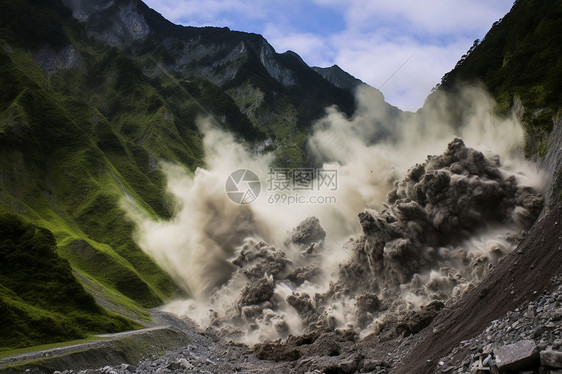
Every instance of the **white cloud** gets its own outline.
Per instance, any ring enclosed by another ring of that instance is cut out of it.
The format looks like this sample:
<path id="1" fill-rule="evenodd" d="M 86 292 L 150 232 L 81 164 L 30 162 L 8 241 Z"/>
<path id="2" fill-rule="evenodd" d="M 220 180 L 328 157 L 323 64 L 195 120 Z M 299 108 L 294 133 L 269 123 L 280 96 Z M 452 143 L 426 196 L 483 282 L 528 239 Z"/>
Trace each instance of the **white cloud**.
<path id="1" fill-rule="evenodd" d="M 167 19 L 175 23 L 193 26 L 207 25 L 214 26 L 235 26 L 236 20 L 245 19 L 256 19 L 265 18 L 267 13 L 267 4 L 258 0 L 183 0 L 179 1 L 175 0 L 143 0 L 147 5 L 160 13 Z M 224 24 L 225 21 L 230 24 Z"/>
<path id="2" fill-rule="evenodd" d="M 490 20 L 496 20 L 505 14 L 513 0 L 490 1 L 478 0 L 431 0 L 423 2 L 415 0 L 397 0 L 393 1 L 379 0 L 352 0 L 347 2 L 343 9 L 340 1 L 332 0 L 314 0 L 317 4 L 336 8 L 342 10 L 346 19 L 348 28 L 362 30 L 360 29 L 372 30 L 378 23 L 398 25 L 405 27 L 404 31 L 393 29 L 399 33 L 406 33 L 414 31 L 436 34 L 450 33 L 477 32 L 488 29 L 491 25 Z"/>
<path id="3" fill-rule="evenodd" d="M 278 35 L 266 32 L 265 36 L 278 50 L 292 49 L 298 52 L 308 64 L 323 66 L 337 64 L 345 70 L 383 92 L 387 101 L 405 110 L 416 110 L 421 106 L 432 87 L 439 83 L 442 76 L 451 69 L 477 38 L 482 38 L 494 22 L 506 13 L 511 5 L 511 0 L 506 0 L 491 2 L 462 0 L 458 1 L 436 0 L 425 2 L 410 0 L 385 1 L 379 0 L 354 0 L 343 3 L 338 0 L 315 0 L 316 4 L 338 10 L 345 19 L 346 29 L 329 35 L 300 34 L 296 31 Z M 316 45 L 302 44 L 314 40 L 318 41 Z M 293 42 L 297 47 L 291 48 L 288 44 Z"/>
<path id="4" fill-rule="evenodd" d="M 326 36 L 309 33 L 289 32 L 273 24 L 268 24 L 263 33 L 263 35 L 274 48 L 279 52 L 283 52 L 289 50 L 293 51 L 300 55 L 308 64 L 321 66 L 332 65 L 336 56 L 336 52 L 328 41 Z"/>
<path id="5" fill-rule="evenodd" d="M 335 62 L 353 75 L 360 78 L 374 87 L 379 89 L 384 93 L 386 101 L 405 110 L 417 110 L 421 105 L 433 86 L 439 82 L 444 73 L 451 69 L 459 58 L 467 50 L 465 46 L 472 44 L 470 39 L 461 39 L 452 44 L 443 45 L 423 44 L 411 39 L 402 38 L 398 41 L 385 40 L 376 36 L 363 39 L 350 37 L 349 35 L 341 35 L 334 38 L 333 42 L 337 51 Z"/>

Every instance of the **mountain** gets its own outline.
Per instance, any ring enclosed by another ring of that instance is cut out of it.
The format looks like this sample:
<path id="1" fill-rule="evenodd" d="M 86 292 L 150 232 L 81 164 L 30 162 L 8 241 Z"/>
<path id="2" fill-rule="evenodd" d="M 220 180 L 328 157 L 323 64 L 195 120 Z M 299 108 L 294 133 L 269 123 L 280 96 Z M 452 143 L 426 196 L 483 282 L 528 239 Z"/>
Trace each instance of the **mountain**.
<path id="1" fill-rule="evenodd" d="M 236 115 L 243 114 L 241 119 L 231 119 L 235 111 L 225 113 L 227 122 L 239 123 L 240 129 L 252 128 L 243 122 L 248 120 L 257 128 L 277 140 L 282 151 L 279 160 L 286 165 L 298 165 L 303 163 L 303 139 L 312 121 L 321 116 L 327 106 L 336 105 L 349 116 L 353 112 L 354 102 L 352 92 L 335 86 L 308 67 L 298 55 L 290 51 L 279 55 L 261 35 L 231 31 L 227 28 L 206 27 L 202 28 L 177 26 L 167 21 L 159 14 L 138 0 L 98 1 L 75 1 L 65 0 L 66 4 L 72 8 L 74 16 L 83 23 L 89 36 L 100 42 L 121 48 L 138 63 L 144 74 L 151 78 L 168 75 L 180 80 L 203 80 L 221 89 L 237 105 Z M 202 105 L 212 112 L 214 106 Z M 223 113 L 216 113 L 220 120 Z"/>
<path id="2" fill-rule="evenodd" d="M 482 81 L 498 101 L 500 110 L 505 110 L 514 105 L 514 101 L 520 101 L 524 108 L 530 108 L 523 113 L 523 120 L 530 126 L 549 132 L 552 128 L 551 118 L 557 115 L 562 105 L 562 67 L 559 62 L 562 51 L 562 35 L 560 35 L 560 19 L 562 15 L 562 1 L 543 1 L 533 2 L 517 0 L 507 15 L 493 25 L 482 41 L 477 40 L 467 53 L 463 56 L 454 69 L 443 77 L 440 86 L 444 89 L 450 89 L 459 83 L 477 80 Z"/>
<path id="3" fill-rule="evenodd" d="M 147 318 L 143 308 L 158 306 L 179 291 L 172 281 L 138 247 L 132 239 L 133 224 L 126 219 L 119 203 L 123 197 L 133 201 L 153 217 L 169 218 L 172 213 L 172 204 L 165 192 L 165 180 L 158 167 L 158 161 L 172 162 L 193 170 L 204 165 L 202 139 L 195 120 L 200 116 L 212 117 L 216 125 L 233 133 L 250 147 L 271 143 L 277 152 L 277 163 L 287 167 L 304 165 L 306 158 L 304 145 L 313 120 L 322 116 L 326 107 L 334 105 L 347 115 L 352 115 L 355 105 L 352 90 L 338 87 L 309 67 L 293 52 L 278 54 L 261 35 L 230 31 L 226 28 L 199 28 L 174 25 L 138 0 L 22 0 L 3 0 L 0 19 L 0 212 L 15 215 L 26 222 L 51 232 L 57 243 L 56 253 L 70 264 L 75 275 L 88 290 L 112 305 L 126 308 L 128 316 L 141 320 Z M 10 295 L 2 293 L 2 302 L 9 302 Z"/>
<path id="4" fill-rule="evenodd" d="M 360 85 L 365 83 L 350 74 L 341 69 L 338 65 L 334 65 L 326 68 L 318 67 L 312 67 L 312 69 L 319 73 L 323 77 L 330 82 L 336 86 L 342 88 L 349 90 L 353 90 Z"/>
<path id="5" fill-rule="evenodd" d="M 304 146 L 313 121 L 323 115 L 325 108 L 334 105 L 345 115 L 353 116 L 355 106 L 352 92 L 361 83 L 335 65 L 329 68 L 309 68 L 295 52 L 277 53 L 262 36 L 218 28 L 199 28 L 174 25 L 138 0 L 4 0 L 0 20 L 0 235 L 4 269 L 0 278 L 0 314 L 11 326 L 0 349 L 68 339 L 103 331 L 117 331 L 139 326 L 100 307 L 99 303 L 141 322 L 147 318 L 146 308 L 158 306 L 179 292 L 171 279 L 142 252 L 132 238 L 133 224 L 126 219 L 119 202 L 124 198 L 133 201 L 154 219 L 169 219 L 174 213 L 158 163 L 165 160 L 193 170 L 205 165 L 202 138 L 195 119 L 206 115 L 252 149 L 271 143 L 276 150 L 276 164 L 288 167 L 306 165 L 307 155 Z M 428 99 L 429 103 L 465 84 L 477 82 L 486 86 L 499 103 L 497 112 L 508 116 L 512 111 L 521 118 L 529 136 L 527 155 L 544 165 L 549 182 L 546 200 L 551 207 L 562 199 L 562 126 L 560 118 L 561 47 L 560 40 L 561 1 L 517 0 L 509 14 L 493 26 L 485 38 L 474 45 Z M 532 262 L 533 252 L 544 232 L 549 234 L 548 246 L 537 252 L 551 275 L 558 274 L 559 252 L 556 241 L 558 214 L 533 227 L 521 262 L 515 252 L 499 266 L 492 291 L 484 284 L 467 291 L 467 298 L 447 324 L 422 330 L 424 339 L 412 338 L 410 355 L 403 372 L 430 372 L 443 354 L 471 332 L 481 331 L 519 300 L 532 300 L 550 287 Z M 402 343 L 392 339 L 393 327 L 387 325 L 388 336 L 373 336 L 360 342 L 367 356 L 382 352 L 381 362 L 367 361 L 358 355 L 353 335 L 333 331 L 314 342 L 308 336 L 292 338 L 286 358 L 293 360 L 305 349 L 317 356 L 336 361 L 330 371 L 337 371 L 348 365 L 383 366 L 388 352 Z M 509 277 L 512 285 L 529 284 L 540 278 L 539 290 L 526 286 L 516 300 L 501 283 Z M 381 92 L 371 91 L 386 111 L 399 115 L 399 110 L 384 103 Z M 467 314 L 472 317 L 466 330 L 453 326 Z M 26 341 L 14 332 L 19 328 L 32 337 Z M 375 309 L 377 296 L 362 301 Z M 513 269 L 525 274 L 517 284 Z M 442 326 L 457 330 L 452 338 Z M 73 294 L 81 303 L 66 302 Z M 268 291 L 269 283 L 265 278 L 261 285 Z M 272 349 L 270 353 L 282 355 L 284 351 Z M 87 295 L 95 295 L 98 306 Z M 390 216 L 385 225 L 394 223 Z M 245 291 L 262 291 L 251 287 Z"/>

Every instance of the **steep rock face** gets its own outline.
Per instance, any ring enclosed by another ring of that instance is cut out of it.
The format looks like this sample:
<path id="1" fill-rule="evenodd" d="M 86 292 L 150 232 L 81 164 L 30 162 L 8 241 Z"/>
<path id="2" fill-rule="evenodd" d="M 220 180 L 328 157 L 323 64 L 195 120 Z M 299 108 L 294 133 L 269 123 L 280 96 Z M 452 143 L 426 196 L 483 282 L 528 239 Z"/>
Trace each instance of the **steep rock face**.
<path id="1" fill-rule="evenodd" d="M 67 6 L 72 9 L 74 17 L 83 23 L 89 19 L 90 15 L 104 10 L 114 5 L 116 0 L 93 0 L 89 1 L 85 0 L 63 0 L 63 3 Z"/>
<path id="2" fill-rule="evenodd" d="M 547 146 L 547 151 L 545 157 L 539 162 L 544 169 L 547 180 L 546 186 L 545 197 L 547 203 L 547 207 L 551 207 L 558 201 L 562 200 L 562 119 L 553 119 L 553 128 L 549 136 Z"/>
<path id="3" fill-rule="evenodd" d="M 79 54 L 73 45 L 69 44 L 56 52 L 51 46 L 46 46 L 33 54 L 34 59 L 49 75 L 58 71 L 68 69 L 79 67 Z"/>
<path id="4" fill-rule="evenodd" d="M 274 58 L 275 52 L 273 48 L 264 40 L 261 46 L 260 51 L 260 60 L 270 76 L 279 82 L 284 86 L 294 86 L 296 82 L 295 78 L 290 70 L 286 68 Z"/>
<path id="5" fill-rule="evenodd" d="M 142 9 L 139 3 L 134 2 L 114 1 L 116 0 L 106 1 L 64 0 L 63 3 L 72 9 L 74 17 L 78 20 L 87 24 L 87 28 L 88 34 L 94 38 L 110 45 L 119 46 L 127 45 L 136 40 L 142 40 L 150 33 L 150 29 L 142 13 Z"/>
<path id="6" fill-rule="evenodd" d="M 281 60 L 271 45 L 262 36 L 231 31 L 227 28 L 217 28 L 211 27 L 201 28 L 175 26 L 165 20 L 157 13 L 138 0 L 99 1 L 71 0 L 64 0 L 64 4 L 72 8 L 74 17 L 85 24 L 90 36 L 109 44 L 124 47 L 130 47 L 136 42 L 141 42 L 150 35 L 162 43 L 167 52 L 175 57 L 175 62 L 166 66 L 185 73 L 197 65 L 191 72 L 200 77 L 212 81 L 221 86 L 233 79 L 237 71 L 227 73 L 223 79 L 214 78 L 209 72 L 225 66 L 226 64 L 240 68 L 240 64 L 235 63 L 243 56 L 247 57 L 249 53 L 254 52 L 269 76 L 286 87 L 294 86 L 298 83 L 294 70 Z M 300 67 L 310 70 L 308 74 L 312 73 L 311 69 L 299 58 Z M 140 51 L 141 46 L 135 45 L 134 53 Z"/>

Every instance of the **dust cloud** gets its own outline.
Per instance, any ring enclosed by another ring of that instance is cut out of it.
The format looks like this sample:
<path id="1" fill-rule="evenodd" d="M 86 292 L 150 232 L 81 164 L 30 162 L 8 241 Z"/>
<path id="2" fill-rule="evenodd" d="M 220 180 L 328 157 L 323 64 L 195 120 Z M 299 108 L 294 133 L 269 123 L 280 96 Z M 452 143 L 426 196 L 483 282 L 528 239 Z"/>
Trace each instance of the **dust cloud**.
<path id="1" fill-rule="evenodd" d="M 203 134 L 207 168 L 191 172 L 176 165 L 160 163 L 176 208 L 171 220 L 155 220 L 124 198 L 122 206 L 136 226 L 135 239 L 139 246 L 192 297 L 171 302 L 165 308 L 176 313 L 189 316 L 202 326 L 237 341 L 252 343 L 300 334 L 305 331 L 329 331 L 347 329 L 361 335 L 380 332 L 389 323 L 413 312 L 428 312 L 453 301 L 480 280 L 496 261 L 515 247 L 539 214 L 543 206 L 541 172 L 521 154 L 526 136 L 516 117 L 500 118 L 494 114 L 495 102 L 480 87 L 468 87 L 457 94 L 429 102 L 419 113 L 403 113 L 388 107 L 372 88 L 364 85 L 357 90 L 357 111 L 351 119 L 334 108 L 327 108 L 325 117 L 314 124 L 306 149 L 318 168 L 311 168 L 310 189 L 297 189 L 294 184 L 282 191 L 275 188 L 277 169 L 272 168 L 275 154 L 256 154 L 204 118 L 197 123 Z M 225 182 L 234 170 L 249 169 L 259 177 L 262 191 L 253 203 L 240 205 L 231 201 L 225 190 Z M 320 187 L 322 172 L 330 172 L 334 183 Z M 413 326 L 403 322 L 399 331 L 405 334 L 416 332 Z M 462 116 L 450 114 L 452 104 L 462 106 Z"/>

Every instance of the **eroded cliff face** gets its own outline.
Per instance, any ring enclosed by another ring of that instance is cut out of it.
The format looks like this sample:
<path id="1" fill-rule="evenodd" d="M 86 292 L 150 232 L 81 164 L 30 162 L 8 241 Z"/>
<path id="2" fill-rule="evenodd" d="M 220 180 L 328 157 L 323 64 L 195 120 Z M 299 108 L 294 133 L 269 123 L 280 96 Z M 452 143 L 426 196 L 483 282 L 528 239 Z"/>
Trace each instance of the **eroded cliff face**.
<path id="1" fill-rule="evenodd" d="M 539 162 L 541 166 L 545 171 L 546 181 L 545 199 L 546 205 L 543 215 L 553 206 L 558 202 L 562 200 L 562 118 L 553 118 L 553 128 L 548 138 L 546 155 Z"/>
<path id="2" fill-rule="evenodd" d="M 100 0 L 96 1 L 76 0 L 64 0 L 63 3 L 72 9 L 74 18 L 88 25 L 87 30 L 89 35 L 95 39 L 114 46 L 125 46 L 135 41 L 143 40 L 151 31 L 143 14 L 139 2 L 130 1 Z"/>
<path id="3" fill-rule="evenodd" d="M 68 69 L 77 68 L 79 65 L 79 54 L 73 45 L 70 44 L 58 50 L 54 50 L 52 47 L 47 45 L 33 54 L 34 59 L 41 68 L 46 71 L 48 75 L 50 75 L 59 71 Z"/>
<path id="4" fill-rule="evenodd" d="M 276 80 L 283 85 L 288 87 L 296 85 L 296 80 L 292 71 L 281 64 L 275 57 L 275 52 L 271 45 L 264 40 L 263 39 L 260 48 L 260 60 L 266 69 L 270 76 Z"/>
<path id="5" fill-rule="evenodd" d="M 294 71 L 279 60 L 276 51 L 263 37 L 257 35 L 232 32 L 225 28 L 204 28 L 200 34 L 195 28 L 185 28 L 190 30 L 182 35 L 182 27 L 177 26 L 171 35 L 164 35 L 162 28 L 174 28 L 171 24 L 167 24 L 143 4 L 135 0 L 88 1 L 82 0 L 64 0 L 64 4 L 71 8 L 76 19 L 85 24 L 89 35 L 95 39 L 114 46 L 129 47 L 133 44 L 145 41 L 149 36 L 160 39 L 164 48 L 174 57 L 175 61 L 165 66 L 174 71 L 187 72 L 221 86 L 233 80 L 251 53 L 255 54 L 267 74 L 285 87 L 297 85 L 297 78 Z M 299 59 L 303 68 L 307 65 Z M 214 31 L 217 35 L 210 36 Z M 153 21 L 147 21 L 148 16 Z"/>
<path id="6" fill-rule="evenodd" d="M 90 1 L 84 0 L 63 0 L 63 3 L 67 6 L 72 9 L 74 17 L 78 20 L 82 22 L 88 21 L 90 15 L 107 9 L 115 4 L 115 0 L 94 0 Z"/>

